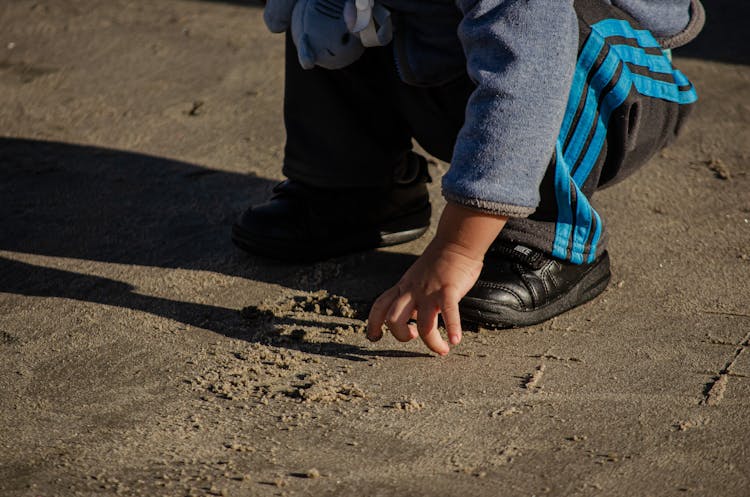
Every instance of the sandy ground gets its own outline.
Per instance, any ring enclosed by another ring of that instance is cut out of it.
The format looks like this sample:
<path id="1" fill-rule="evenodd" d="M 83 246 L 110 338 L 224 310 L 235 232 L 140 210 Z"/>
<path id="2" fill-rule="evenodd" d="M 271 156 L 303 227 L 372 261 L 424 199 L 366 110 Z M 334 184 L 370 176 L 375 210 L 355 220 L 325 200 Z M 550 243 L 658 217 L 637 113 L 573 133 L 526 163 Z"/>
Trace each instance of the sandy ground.
<path id="1" fill-rule="evenodd" d="M 398 278 L 428 240 L 308 266 L 292 266 L 243 255 L 229 241 L 230 224 L 249 203 L 267 197 L 279 174 L 282 146 L 282 39 L 264 31 L 258 5 L 201 1 L 17 0 L 0 4 L 0 458 L 0 495 L 8 497 L 121 495 L 508 496 L 750 495 L 750 194 L 750 50 L 747 37 L 748 2 L 709 0 L 709 29 L 694 45 L 677 53 L 678 65 L 694 80 L 702 99 L 682 138 L 634 178 L 598 196 L 611 228 L 614 281 L 599 299 L 541 326 L 502 332 L 477 330 L 446 358 L 432 357 L 417 343 L 404 346 L 390 339 L 371 345 L 360 332 L 370 301 Z M 438 209 L 442 202 L 435 182 L 432 193 Z"/>

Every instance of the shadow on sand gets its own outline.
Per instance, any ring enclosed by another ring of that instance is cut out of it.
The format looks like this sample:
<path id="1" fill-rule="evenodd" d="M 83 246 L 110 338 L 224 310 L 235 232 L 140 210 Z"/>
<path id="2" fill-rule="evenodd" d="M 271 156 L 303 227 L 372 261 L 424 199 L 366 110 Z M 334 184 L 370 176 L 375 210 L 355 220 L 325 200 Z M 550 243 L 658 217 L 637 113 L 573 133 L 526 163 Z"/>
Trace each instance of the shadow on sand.
<path id="1" fill-rule="evenodd" d="M 388 287 L 414 259 L 413 255 L 371 251 L 315 266 L 293 265 L 250 256 L 236 249 L 228 237 L 233 221 L 248 204 L 267 198 L 275 181 L 255 176 L 213 170 L 183 162 L 129 152 L 60 143 L 0 137 L 0 250 L 11 252 L 131 265 L 202 270 L 274 283 L 299 291 L 327 290 L 341 293 L 363 279 L 373 280 L 374 291 Z M 111 279 L 31 264 L 0 256 L 0 292 L 33 296 L 66 298 L 138 310 L 232 337 L 292 348 L 313 353 L 353 359 L 376 355 L 413 355 L 401 352 L 368 350 L 347 344 L 289 343 L 274 334 L 274 323 L 250 323 L 235 309 L 172 300 L 139 294 L 131 285 Z M 354 300 L 355 307 L 366 308 L 375 295 L 360 294 Z M 320 276 L 312 279 L 299 278 L 310 271 Z M 336 267 L 335 275 L 324 274 L 329 267 Z"/>

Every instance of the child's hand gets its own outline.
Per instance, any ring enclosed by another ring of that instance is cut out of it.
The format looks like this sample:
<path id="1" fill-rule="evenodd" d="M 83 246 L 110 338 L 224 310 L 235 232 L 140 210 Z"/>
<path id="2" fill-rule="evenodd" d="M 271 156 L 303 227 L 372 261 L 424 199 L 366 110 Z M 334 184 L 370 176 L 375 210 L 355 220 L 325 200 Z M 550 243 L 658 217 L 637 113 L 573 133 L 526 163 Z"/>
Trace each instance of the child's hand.
<path id="1" fill-rule="evenodd" d="M 420 258 L 413 264 L 396 285 L 385 292 L 374 303 L 369 316 L 368 339 L 375 341 L 382 337 L 381 329 L 384 322 L 397 341 L 407 342 L 419 336 L 431 350 L 443 356 L 449 352 L 449 346 L 441 337 L 437 329 L 438 313 L 442 313 L 450 342 L 454 345 L 459 344 L 461 337 L 461 329 L 458 302 L 471 288 L 478 278 L 482 265 L 482 258 L 476 259 L 464 254 L 463 247 L 440 243 L 435 239 L 430 244 Z"/>
<path id="2" fill-rule="evenodd" d="M 437 328 L 437 317 L 440 312 L 445 323 L 450 344 L 457 345 L 461 339 L 461 327 L 458 303 L 471 288 L 479 277 L 485 252 L 505 224 L 507 218 L 474 211 L 449 203 L 442 214 L 437 234 L 423 254 L 407 271 L 397 284 L 382 294 L 375 302 L 370 312 L 367 334 L 368 339 L 375 342 L 382 337 L 382 327 L 384 323 L 398 341 L 406 342 L 420 336 L 429 349 L 441 355 L 448 354 L 450 345 L 443 340 Z"/>

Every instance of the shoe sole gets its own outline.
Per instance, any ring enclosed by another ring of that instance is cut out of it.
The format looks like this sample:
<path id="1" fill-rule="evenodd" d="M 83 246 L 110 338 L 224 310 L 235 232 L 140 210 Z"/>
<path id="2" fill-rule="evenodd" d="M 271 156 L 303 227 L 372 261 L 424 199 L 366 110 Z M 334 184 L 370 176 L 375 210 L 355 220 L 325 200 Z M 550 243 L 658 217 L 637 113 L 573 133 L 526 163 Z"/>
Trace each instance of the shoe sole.
<path id="1" fill-rule="evenodd" d="M 249 253 L 266 257 L 294 262 L 314 262 L 351 253 L 410 242 L 419 238 L 429 229 L 429 221 L 426 225 L 415 228 L 397 231 L 389 230 L 387 225 L 378 230 L 370 230 L 357 233 L 346 233 L 346 238 L 322 241 L 300 242 L 290 246 L 290 241 L 271 238 L 250 232 L 235 224 L 232 229 L 232 241 L 241 249 Z M 408 224 L 413 220 L 423 221 L 425 217 L 429 220 L 430 205 L 426 208 L 390 222 L 389 225 Z"/>
<path id="2" fill-rule="evenodd" d="M 478 299 L 470 298 L 463 299 L 459 305 L 459 310 L 462 320 L 471 323 L 490 329 L 504 329 L 522 327 L 538 324 L 592 300 L 605 290 L 611 278 L 608 257 L 601 260 L 568 291 L 557 299 L 537 309 L 526 311 L 521 311 Z"/>

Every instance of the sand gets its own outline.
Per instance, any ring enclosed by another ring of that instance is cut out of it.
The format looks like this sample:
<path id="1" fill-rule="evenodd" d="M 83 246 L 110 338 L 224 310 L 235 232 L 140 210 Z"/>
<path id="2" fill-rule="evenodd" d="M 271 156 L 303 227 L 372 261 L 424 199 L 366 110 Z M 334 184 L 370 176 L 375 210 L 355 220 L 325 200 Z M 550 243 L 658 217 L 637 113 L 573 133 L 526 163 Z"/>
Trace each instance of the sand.
<path id="1" fill-rule="evenodd" d="M 228 239 L 232 221 L 252 202 L 266 198 L 279 178 L 284 136 L 281 112 L 283 40 L 265 31 L 257 3 L 200 1 L 17 1 L 0 6 L 0 487 L 1 496 L 295 496 L 517 496 L 750 495 L 750 351 L 750 52 L 744 35 L 750 8 L 728 0 L 708 1 L 709 26 L 698 42 L 675 53 L 677 63 L 696 83 L 701 99 L 682 137 L 634 177 L 597 197 L 610 226 L 613 282 L 599 299 L 542 325 L 509 331 L 475 330 L 444 359 L 432 355 L 418 343 L 367 342 L 362 328 L 372 299 L 396 281 L 434 234 L 408 244 L 310 265 L 291 265 L 243 255 Z M 442 203 L 436 181 L 430 186 L 436 214 Z M 435 162 L 431 172 L 438 178 L 448 165 Z"/>

